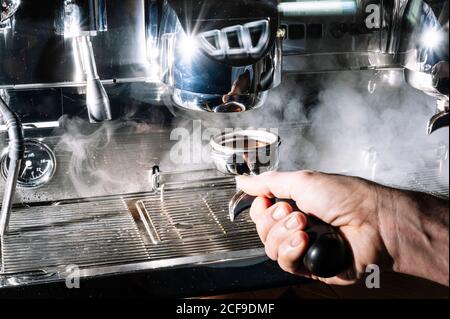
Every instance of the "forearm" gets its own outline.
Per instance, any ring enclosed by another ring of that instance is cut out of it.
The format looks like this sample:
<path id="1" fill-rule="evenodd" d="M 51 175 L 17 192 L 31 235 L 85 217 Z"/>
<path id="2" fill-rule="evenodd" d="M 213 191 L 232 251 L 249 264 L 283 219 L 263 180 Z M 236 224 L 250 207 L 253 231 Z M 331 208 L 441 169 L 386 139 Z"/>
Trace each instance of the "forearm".
<path id="1" fill-rule="evenodd" d="M 393 270 L 399 272 L 428 279 L 449 286 L 449 212 L 448 201 L 440 199 L 421 193 L 385 189 L 381 192 L 386 192 L 384 197 L 388 199 L 389 204 L 383 204 L 380 212 L 380 230 L 387 249 L 393 261 Z"/>

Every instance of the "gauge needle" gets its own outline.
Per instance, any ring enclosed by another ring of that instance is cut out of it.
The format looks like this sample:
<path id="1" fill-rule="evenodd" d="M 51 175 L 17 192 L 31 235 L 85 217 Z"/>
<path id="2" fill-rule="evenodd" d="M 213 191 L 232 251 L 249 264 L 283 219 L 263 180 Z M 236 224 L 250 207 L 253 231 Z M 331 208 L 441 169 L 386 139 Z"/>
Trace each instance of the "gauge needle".
<path id="1" fill-rule="evenodd" d="M 31 161 L 26 161 L 25 163 L 25 167 L 21 175 L 21 177 L 23 177 L 28 169 L 32 166 L 32 165 Z"/>

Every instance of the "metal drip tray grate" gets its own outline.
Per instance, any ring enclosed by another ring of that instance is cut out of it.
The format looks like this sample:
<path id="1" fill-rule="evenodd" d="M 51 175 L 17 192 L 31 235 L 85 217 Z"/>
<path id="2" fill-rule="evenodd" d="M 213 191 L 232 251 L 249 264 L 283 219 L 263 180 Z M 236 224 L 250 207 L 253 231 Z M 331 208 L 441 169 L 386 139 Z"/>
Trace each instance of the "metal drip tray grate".
<path id="1" fill-rule="evenodd" d="M 70 265 L 85 267 L 116 264 L 149 258 L 140 234 L 131 216 L 120 201 L 105 201 L 99 202 L 70 204 L 58 206 L 36 207 L 14 211 L 11 216 L 8 233 L 4 238 L 2 247 L 3 251 L 2 269 L 6 273 L 16 273 L 30 271 L 43 271 Z"/>
<path id="2" fill-rule="evenodd" d="M 258 248 L 262 247 L 254 226 L 248 214 L 233 223 L 229 221 L 228 212 L 228 202 L 236 191 L 235 185 L 225 187 L 176 190 L 164 191 L 163 196 L 157 194 L 140 199 L 132 200 L 135 204 L 136 209 L 147 233 L 147 249 L 152 259 L 174 258 L 202 254 L 206 254 Z"/>
<path id="3" fill-rule="evenodd" d="M 228 203 L 235 191 L 235 183 L 229 183 L 217 185 L 213 183 L 199 187 L 184 187 L 165 190 L 162 195 L 157 192 L 86 201 L 63 203 L 57 205 L 33 207 L 14 210 L 11 216 L 8 234 L 4 237 L 1 247 L 2 253 L 1 257 L 0 288 L 12 285 L 20 285 L 64 279 L 66 272 L 74 266 L 80 268 L 82 277 L 129 272 L 170 267 L 239 260 L 263 256 L 264 250 L 248 214 L 232 224 L 228 218 Z"/>
<path id="4" fill-rule="evenodd" d="M 441 197 L 448 199 L 449 197 L 449 181 L 447 176 L 447 178 L 442 175 L 436 170 L 424 170 L 416 172 L 410 173 L 412 188 L 418 191 L 426 192 L 436 196 Z"/>

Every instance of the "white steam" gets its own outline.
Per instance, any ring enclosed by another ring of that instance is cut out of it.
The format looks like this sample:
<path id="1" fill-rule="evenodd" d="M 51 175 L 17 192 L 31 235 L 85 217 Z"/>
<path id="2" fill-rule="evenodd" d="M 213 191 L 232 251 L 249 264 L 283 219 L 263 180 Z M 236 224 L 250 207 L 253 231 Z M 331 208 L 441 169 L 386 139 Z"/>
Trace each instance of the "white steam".
<path id="1" fill-rule="evenodd" d="M 434 169 L 448 159 L 448 128 L 438 131 L 431 136 L 426 136 L 426 123 L 435 111 L 435 100 L 427 95 L 408 86 L 403 80 L 401 72 L 391 72 L 379 73 L 369 71 L 365 72 L 346 72 L 315 76 L 301 77 L 285 77 L 282 86 L 272 91 L 266 105 L 259 109 L 240 114 L 226 115 L 189 113 L 191 119 L 179 118 L 176 127 L 192 128 L 192 121 L 197 115 L 201 117 L 204 128 L 278 128 L 282 137 L 281 170 L 314 169 L 329 172 L 356 175 L 388 184 L 406 187 L 410 185 L 411 173 Z M 189 162 L 182 165 L 172 162 L 165 156 L 162 161 L 167 170 L 189 170 Z M 448 185 L 448 170 L 439 175 L 443 183 Z M 202 146 L 207 149 L 207 138 Z M 447 150 L 447 157 L 441 154 Z"/>
<path id="2" fill-rule="evenodd" d="M 76 120 L 67 121 L 66 132 L 59 142 L 58 148 L 70 155 L 68 175 L 79 196 L 96 196 L 150 190 L 149 179 L 153 165 L 159 165 L 164 172 L 188 172 L 213 168 L 209 153 L 209 138 L 225 129 L 252 128 L 278 129 L 282 140 L 280 170 L 314 169 L 329 172 L 356 175 L 384 183 L 405 187 L 411 184 L 411 173 L 441 170 L 439 177 L 448 190 L 448 128 L 442 129 L 430 136 L 426 136 L 426 124 L 435 110 L 434 99 L 398 80 L 398 73 L 387 77 L 387 81 L 383 82 L 387 73 L 380 76 L 373 72 L 345 72 L 326 75 L 312 76 L 285 77 L 282 86 L 272 91 L 266 105 L 259 109 L 239 114 L 226 115 L 179 111 L 171 126 L 163 128 L 145 124 L 129 123 L 105 123 L 89 134 L 84 131 L 86 125 Z"/>

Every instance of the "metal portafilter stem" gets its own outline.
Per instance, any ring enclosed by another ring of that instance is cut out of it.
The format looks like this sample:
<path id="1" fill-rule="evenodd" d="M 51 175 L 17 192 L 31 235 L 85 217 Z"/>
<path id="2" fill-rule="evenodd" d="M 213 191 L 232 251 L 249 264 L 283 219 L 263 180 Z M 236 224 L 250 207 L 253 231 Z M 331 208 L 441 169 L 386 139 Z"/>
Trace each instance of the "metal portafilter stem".
<path id="1" fill-rule="evenodd" d="M 231 133 L 223 133 L 213 137 L 211 141 L 212 157 L 216 168 L 223 173 L 231 175 L 258 175 L 264 172 L 277 170 L 279 163 L 279 150 L 281 143 L 280 137 L 273 133 L 261 130 L 243 130 Z M 352 258 L 351 251 L 346 241 L 337 229 L 326 223 L 306 213 L 308 225 L 305 231 L 309 237 L 308 247 L 303 257 L 303 265 L 311 274 L 323 278 L 328 278 L 336 276 L 348 269 Z M 247 194 L 239 190 L 229 203 L 229 214 L 231 221 L 235 220 L 240 214 L 249 209 L 256 197 Z M 282 201 L 288 202 L 295 211 L 300 211 L 293 200 L 278 199 L 272 199 L 273 204 Z"/>

